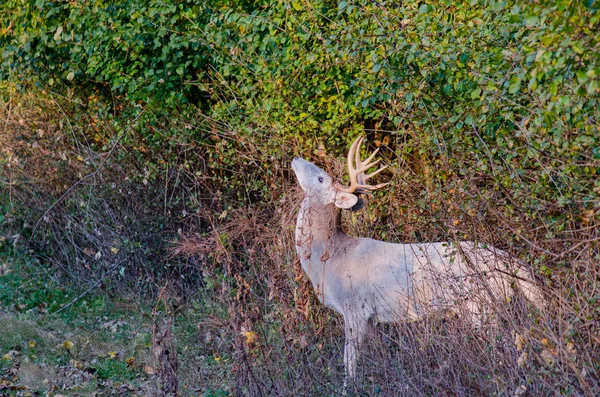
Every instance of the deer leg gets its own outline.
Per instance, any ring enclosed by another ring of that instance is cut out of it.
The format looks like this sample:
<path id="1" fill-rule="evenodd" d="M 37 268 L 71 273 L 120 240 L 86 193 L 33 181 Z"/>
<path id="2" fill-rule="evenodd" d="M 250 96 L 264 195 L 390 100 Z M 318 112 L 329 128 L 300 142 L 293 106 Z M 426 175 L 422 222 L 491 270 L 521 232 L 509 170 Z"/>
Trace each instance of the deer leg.
<path id="1" fill-rule="evenodd" d="M 367 319 L 357 316 L 347 315 L 349 316 L 345 316 L 345 340 L 344 361 L 346 372 L 346 376 L 351 379 L 354 380 L 356 376 L 356 367 L 358 356 L 358 350 L 368 328 L 368 323 Z"/>

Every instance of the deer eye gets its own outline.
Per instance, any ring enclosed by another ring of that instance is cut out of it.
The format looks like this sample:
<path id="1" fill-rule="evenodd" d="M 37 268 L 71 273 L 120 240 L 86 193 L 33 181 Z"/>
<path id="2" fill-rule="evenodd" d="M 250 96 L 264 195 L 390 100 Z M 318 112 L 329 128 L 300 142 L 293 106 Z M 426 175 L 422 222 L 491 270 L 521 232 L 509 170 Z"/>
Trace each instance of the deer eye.
<path id="1" fill-rule="evenodd" d="M 318 181 L 321 183 L 323 183 L 323 179 L 324 181 L 323 177 L 318 177 Z"/>

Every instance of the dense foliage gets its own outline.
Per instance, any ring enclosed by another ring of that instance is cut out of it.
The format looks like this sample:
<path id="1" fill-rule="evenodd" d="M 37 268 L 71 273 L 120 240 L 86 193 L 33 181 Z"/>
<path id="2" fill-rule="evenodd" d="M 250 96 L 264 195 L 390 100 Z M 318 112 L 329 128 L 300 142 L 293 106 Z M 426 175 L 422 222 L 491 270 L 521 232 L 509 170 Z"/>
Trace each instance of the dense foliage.
<path id="1" fill-rule="evenodd" d="M 353 216 L 348 225 L 352 231 L 396 241 L 426 241 L 457 237 L 476 238 L 508 250 L 530 263 L 539 280 L 568 303 L 559 322 L 571 331 L 556 338 L 565 346 L 574 340 L 592 350 L 600 346 L 593 336 L 600 316 L 595 280 L 600 260 L 598 228 L 600 193 L 600 6 L 596 0 L 533 1 L 275 1 L 213 0 L 89 1 L 5 0 L 0 7 L 0 65 L 7 130 L 0 159 L 13 213 L 9 218 L 33 242 L 38 254 L 79 277 L 92 271 L 113 272 L 113 259 L 120 261 L 118 286 L 176 275 L 180 292 L 199 287 L 206 302 L 217 296 L 236 309 L 220 318 L 231 323 L 236 335 L 271 311 L 278 312 L 301 306 L 291 272 L 293 251 L 290 235 L 295 204 L 288 160 L 300 154 L 338 172 L 335 161 L 359 133 L 365 133 L 392 166 L 383 177 L 394 183 L 376 198 L 367 213 Z M 589 393 L 598 382 L 587 384 L 581 371 L 593 372 L 591 356 L 580 357 L 568 364 L 564 375 L 580 384 L 560 391 Z M 185 244 L 199 259 L 177 261 L 166 252 L 171 241 L 190 234 L 198 234 Z M 296 341 L 308 334 L 297 318 L 296 329 L 282 327 Z M 11 120 L 14 109 L 31 109 L 31 120 Z M 35 144 L 56 155 L 39 156 Z M 541 392 L 555 390 L 542 381 Z M 428 384 L 433 394 L 444 387 Z M 530 379 L 516 370 L 511 376 Z"/>
<path id="2" fill-rule="evenodd" d="M 483 174 L 505 188 L 521 193 L 523 178 L 536 180 L 535 186 L 520 195 L 526 199 L 534 193 L 543 202 L 560 195 L 560 207 L 576 202 L 590 203 L 596 197 L 599 186 L 593 161 L 600 158 L 598 143 L 598 30 L 599 17 L 593 3 L 571 2 L 512 4 L 504 2 L 428 2 L 399 4 L 371 2 L 217 2 L 193 1 L 63 2 L 11 0 L 4 4 L 3 74 L 51 88 L 60 85 L 99 90 L 119 107 L 123 102 L 137 109 L 148 106 L 157 113 L 168 109 L 199 108 L 206 120 L 187 134 L 198 140 L 208 128 L 231 132 L 261 143 L 269 138 L 268 156 L 288 156 L 273 149 L 289 138 L 338 147 L 363 127 L 394 131 L 388 136 L 417 142 L 413 145 L 432 154 L 435 166 L 440 163 Z M 226 142 L 218 148 L 227 162 L 237 142 Z M 166 137 L 142 136 L 162 148 Z M 562 157 L 573 158 L 572 165 L 559 162 Z"/>

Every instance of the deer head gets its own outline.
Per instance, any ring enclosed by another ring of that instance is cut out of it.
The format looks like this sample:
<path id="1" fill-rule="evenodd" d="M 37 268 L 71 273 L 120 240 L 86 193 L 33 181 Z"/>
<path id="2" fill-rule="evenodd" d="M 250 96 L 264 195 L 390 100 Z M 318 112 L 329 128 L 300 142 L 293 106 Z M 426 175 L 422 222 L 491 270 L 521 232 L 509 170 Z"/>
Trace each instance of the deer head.
<path id="1" fill-rule="evenodd" d="M 380 149 L 378 149 L 363 162 L 360 157 L 360 147 L 364 138 L 359 136 L 353 143 L 348 153 L 347 161 L 348 171 L 350 178 L 350 186 L 345 186 L 336 181 L 326 172 L 310 162 L 298 157 L 292 161 L 292 166 L 301 187 L 307 196 L 315 204 L 327 205 L 332 203 L 338 208 L 356 211 L 364 206 L 364 201 L 360 198 L 360 194 L 368 194 L 372 191 L 387 185 L 388 183 L 374 185 L 366 184 L 367 180 L 384 170 L 388 166 L 384 166 L 369 174 L 364 173 L 380 162 L 380 160 L 371 162 Z"/>

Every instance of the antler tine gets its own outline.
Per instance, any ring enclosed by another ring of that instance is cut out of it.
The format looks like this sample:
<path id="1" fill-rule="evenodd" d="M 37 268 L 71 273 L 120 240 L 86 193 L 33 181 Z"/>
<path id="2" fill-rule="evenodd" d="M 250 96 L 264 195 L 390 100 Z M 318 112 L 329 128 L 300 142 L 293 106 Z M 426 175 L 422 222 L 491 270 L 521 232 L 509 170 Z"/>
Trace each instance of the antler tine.
<path id="1" fill-rule="evenodd" d="M 387 166 L 389 165 L 384 165 L 377 170 L 369 174 L 364 176 L 364 178 L 365 180 L 370 178 L 378 174 L 382 171 L 389 167 Z"/>
<path id="2" fill-rule="evenodd" d="M 359 160 L 360 162 L 359 156 L 360 158 L 360 146 L 363 139 L 363 137 L 359 136 L 353 143 L 350 148 L 348 153 L 347 160 L 348 171 L 349 171 L 351 178 L 351 183 L 352 181 L 352 172 L 354 168 L 353 162 L 352 161 L 352 157 L 356 156 L 357 164 Z"/>
<path id="3" fill-rule="evenodd" d="M 360 156 L 360 151 L 363 140 L 364 142 L 364 138 L 365 137 L 361 136 L 354 142 L 357 142 L 357 146 L 354 154 L 355 156 L 355 163 L 357 168 L 359 168 L 361 163 Z"/>
<path id="4" fill-rule="evenodd" d="M 376 155 L 379 152 L 380 148 L 378 148 L 360 165 L 363 165 L 368 164 Z M 377 163 L 379 160 L 378 161 L 373 163 L 373 165 Z M 358 166 L 358 161 L 357 164 Z"/>
<path id="5" fill-rule="evenodd" d="M 359 174 L 363 173 L 374 166 L 378 164 L 381 160 L 379 159 L 369 164 L 365 163 L 358 164 L 360 168 L 357 167 L 355 170 L 356 173 Z"/>
<path id="6" fill-rule="evenodd" d="M 361 193 L 370 193 L 370 191 L 376 190 L 390 184 L 390 182 L 385 182 L 387 183 L 383 183 L 376 185 L 364 185 L 360 186 Z"/>

